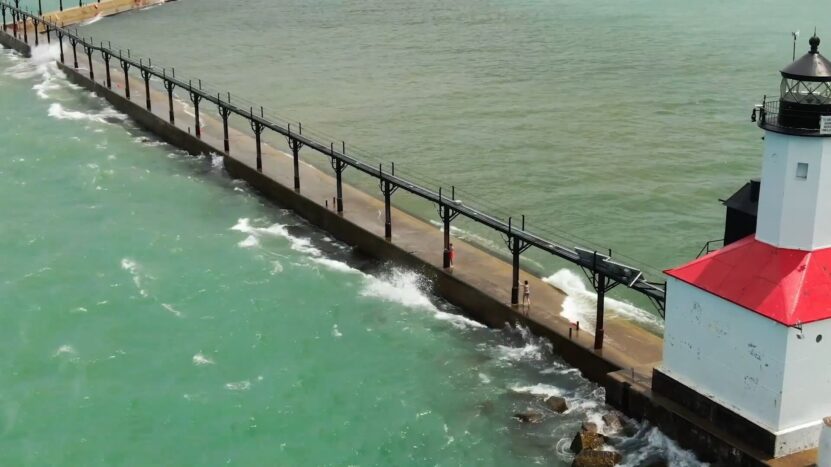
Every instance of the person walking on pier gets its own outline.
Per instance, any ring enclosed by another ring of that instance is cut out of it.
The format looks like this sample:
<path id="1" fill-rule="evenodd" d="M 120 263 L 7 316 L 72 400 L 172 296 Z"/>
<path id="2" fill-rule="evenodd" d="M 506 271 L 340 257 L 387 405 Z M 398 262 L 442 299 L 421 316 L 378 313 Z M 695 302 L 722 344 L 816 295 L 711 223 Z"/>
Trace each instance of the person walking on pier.
<path id="1" fill-rule="evenodd" d="M 522 304 L 526 309 L 526 315 L 531 305 L 530 290 L 530 286 L 528 280 L 525 280 L 523 284 L 523 293 Z"/>

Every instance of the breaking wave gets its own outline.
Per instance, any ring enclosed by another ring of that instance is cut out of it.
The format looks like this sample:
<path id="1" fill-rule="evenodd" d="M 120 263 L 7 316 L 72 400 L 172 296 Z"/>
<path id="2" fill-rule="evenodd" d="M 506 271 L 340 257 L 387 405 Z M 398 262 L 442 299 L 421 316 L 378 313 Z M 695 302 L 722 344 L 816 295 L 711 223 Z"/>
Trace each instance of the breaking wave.
<path id="1" fill-rule="evenodd" d="M 563 303 L 561 315 L 572 322 L 581 322 L 581 328 L 594 328 L 596 319 L 597 293 L 588 289 L 582 278 L 572 271 L 567 269 L 561 269 L 554 274 L 542 280 L 564 292 L 566 297 Z M 663 324 L 659 318 L 652 314 L 631 304 L 621 301 L 606 297 L 606 312 L 615 315 L 658 329 L 663 329 Z"/>
<path id="2" fill-rule="evenodd" d="M 98 112 L 88 112 L 68 110 L 61 103 L 52 103 L 48 110 L 48 116 L 61 120 L 67 120 L 88 121 L 108 124 L 117 121 L 122 121 L 126 119 L 126 115 L 120 113 L 110 108 L 106 108 Z"/>
<path id="3" fill-rule="evenodd" d="M 143 284 L 143 276 L 140 271 L 140 266 L 134 261 L 128 258 L 121 259 L 121 268 L 126 271 L 131 275 L 133 282 L 142 297 L 148 297 L 148 292 L 144 289 Z"/>
<path id="4" fill-rule="evenodd" d="M 275 224 L 265 227 L 255 227 L 248 218 L 242 218 L 230 229 L 249 235 L 237 245 L 248 248 L 260 246 L 259 239 L 265 236 L 279 237 L 288 240 L 291 249 L 307 255 L 310 262 L 335 272 L 359 275 L 362 281 L 361 296 L 374 298 L 399 304 L 409 308 L 421 309 L 432 313 L 435 318 L 446 322 L 459 329 L 484 328 L 482 324 L 460 315 L 443 311 L 432 302 L 428 294 L 430 285 L 424 277 L 414 272 L 399 268 L 394 268 L 379 276 L 369 275 L 343 262 L 324 256 L 320 250 L 314 247 L 309 239 L 296 237 L 290 234 L 285 225 Z M 273 262 L 274 267 L 271 272 L 275 274 L 282 271 L 282 265 Z"/>

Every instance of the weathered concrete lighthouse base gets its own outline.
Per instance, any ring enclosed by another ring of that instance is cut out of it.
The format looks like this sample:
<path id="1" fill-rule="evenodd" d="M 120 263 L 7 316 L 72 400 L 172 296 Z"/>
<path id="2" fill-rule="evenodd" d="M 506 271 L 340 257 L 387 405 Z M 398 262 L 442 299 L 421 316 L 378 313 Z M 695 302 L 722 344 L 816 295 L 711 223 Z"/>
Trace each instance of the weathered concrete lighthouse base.
<path id="1" fill-rule="evenodd" d="M 713 425 L 729 433 L 741 442 L 767 456 L 776 458 L 817 447 L 821 426 L 821 419 L 814 423 L 776 432 L 773 432 L 720 404 L 711 397 L 704 395 L 663 371 L 656 368 L 653 372 L 652 391 L 672 400 Z"/>
<path id="2" fill-rule="evenodd" d="M 773 433 L 721 406 L 657 369 L 643 368 L 634 371 L 622 370 L 611 374 L 605 387 L 607 402 L 620 408 L 629 416 L 650 421 L 682 447 L 696 452 L 702 460 L 721 466 L 815 466 L 817 451 L 813 448 L 819 438 L 820 424 L 792 432 Z M 777 447 L 789 446 L 791 454 L 775 456 Z M 804 440 L 813 440 L 813 444 L 803 444 L 799 448 L 794 436 Z"/>

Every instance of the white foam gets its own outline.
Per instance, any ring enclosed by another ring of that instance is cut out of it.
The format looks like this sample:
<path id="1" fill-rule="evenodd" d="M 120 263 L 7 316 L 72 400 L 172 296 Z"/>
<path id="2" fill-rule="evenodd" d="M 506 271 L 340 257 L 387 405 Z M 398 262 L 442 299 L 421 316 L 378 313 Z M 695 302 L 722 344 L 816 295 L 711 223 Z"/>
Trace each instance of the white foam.
<path id="1" fill-rule="evenodd" d="M 517 347 L 501 345 L 497 345 L 495 348 L 497 352 L 497 359 L 508 362 L 535 361 L 542 360 L 543 350 L 537 343 L 530 342 L 521 347 Z"/>
<path id="2" fill-rule="evenodd" d="M 333 324 L 332 335 L 334 337 L 341 337 L 344 335 L 339 331 L 337 323 L 334 326 Z"/>
<path id="3" fill-rule="evenodd" d="M 452 325 L 460 329 L 477 329 L 488 328 L 485 325 L 462 315 L 444 312 L 439 310 L 435 314 L 436 319 L 449 322 Z"/>
<path id="4" fill-rule="evenodd" d="M 334 271 L 348 273 L 356 273 L 361 275 L 365 275 L 360 271 L 353 268 L 347 264 L 340 261 L 334 260 L 324 257 L 313 257 L 310 259 L 314 262 Z"/>
<path id="5" fill-rule="evenodd" d="M 214 361 L 204 355 L 201 352 L 196 354 L 192 357 L 192 361 L 194 365 L 199 366 L 211 365 L 215 363 Z"/>
<path id="6" fill-rule="evenodd" d="M 596 313 L 597 297 L 596 293 L 588 289 L 582 278 L 572 271 L 567 269 L 561 269 L 554 274 L 542 280 L 561 290 L 567 295 L 563 303 L 561 315 L 573 322 L 579 321 L 582 328 L 593 329 L 596 321 L 595 317 Z M 619 316 L 660 329 L 664 326 L 658 317 L 631 304 L 606 297 L 606 312 L 613 316 Z"/>
<path id="7" fill-rule="evenodd" d="M 533 385 L 513 385 L 508 388 L 515 393 L 521 393 L 547 397 L 556 396 L 562 396 L 563 394 L 561 389 L 551 385 L 540 383 Z"/>
<path id="8" fill-rule="evenodd" d="M 172 305 L 164 303 L 160 304 L 164 309 L 173 314 L 176 316 L 181 318 L 183 315 L 179 310 L 175 309 Z"/>
<path id="9" fill-rule="evenodd" d="M 383 279 L 368 275 L 364 288 L 360 291 L 361 296 L 377 298 L 387 301 L 397 303 L 408 307 L 426 309 L 435 313 L 439 311 L 422 290 L 423 277 L 411 271 L 395 268 Z"/>
<path id="10" fill-rule="evenodd" d="M 224 156 L 219 154 L 212 153 L 211 156 L 211 165 L 213 169 L 222 169 L 224 166 Z"/>
<path id="11" fill-rule="evenodd" d="M 633 452 L 625 457 L 621 467 L 636 467 L 657 456 L 665 457 L 668 465 L 675 467 L 691 467 L 708 466 L 709 464 L 700 462 L 692 452 L 682 449 L 676 442 L 669 438 L 656 428 L 643 424 L 636 435 L 632 437 L 632 441 L 637 442 L 645 442 L 646 446 Z"/>
<path id="12" fill-rule="evenodd" d="M 271 275 L 275 275 L 280 273 L 283 272 L 284 268 L 282 264 L 278 261 L 277 260 L 273 260 L 271 261 L 272 267 L 270 273 Z"/>
<path id="13" fill-rule="evenodd" d="M 242 247 L 243 248 L 250 248 L 259 245 L 259 241 L 255 235 L 249 235 L 243 240 L 239 242 L 238 241 L 238 246 Z"/>
<path id="14" fill-rule="evenodd" d="M 232 391 L 245 391 L 249 390 L 251 386 L 251 382 L 247 380 L 236 382 L 230 382 L 225 384 L 225 388 Z"/>
<path id="15" fill-rule="evenodd" d="M 244 242 L 252 242 L 260 236 L 269 235 L 284 238 L 288 240 L 291 248 L 296 251 L 316 256 L 322 254 L 319 250 L 313 247 L 308 239 L 300 238 L 292 236 L 284 226 L 280 224 L 274 224 L 264 228 L 254 227 L 248 218 L 242 218 L 230 229 L 250 234 Z M 241 241 L 240 246 L 244 246 Z"/>
<path id="16" fill-rule="evenodd" d="M 76 350 L 70 345 L 62 345 L 54 352 L 53 357 L 57 357 L 66 355 L 73 356 L 77 355 Z"/>
<path id="17" fill-rule="evenodd" d="M 112 119 L 125 120 L 126 116 L 110 108 L 106 108 L 98 112 L 87 112 L 68 110 L 60 103 L 52 103 L 48 110 L 48 116 L 61 120 L 91 121 L 94 122 L 108 124 L 108 119 Z"/>
<path id="18" fill-rule="evenodd" d="M 142 297 L 147 297 L 148 295 L 147 291 L 143 288 L 142 281 L 142 276 L 140 272 L 140 266 L 134 261 L 128 258 L 121 259 L 121 268 L 129 272 L 132 277 L 133 282 Z"/>
<path id="19" fill-rule="evenodd" d="M 103 15 L 100 13 L 95 16 L 91 18 L 85 20 L 80 23 L 80 26 L 85 26 L 93 24 L 103 19 Z"/>

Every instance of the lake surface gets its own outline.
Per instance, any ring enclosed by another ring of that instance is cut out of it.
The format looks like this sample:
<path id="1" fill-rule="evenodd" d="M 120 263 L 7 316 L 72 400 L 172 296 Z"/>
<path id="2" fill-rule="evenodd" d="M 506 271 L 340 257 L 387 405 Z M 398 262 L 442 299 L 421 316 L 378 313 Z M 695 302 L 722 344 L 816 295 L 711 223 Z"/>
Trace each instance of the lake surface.
<path id="1" fill-rule="evenodd" d="M 602 391 L 562 363 L 554 350 L 520 330 L 486 330 L 431 293 L 430 284 L 412 271 L 362 257 L 227 177 L 214 160 L 191 158 L 143 133 L 97 98 L 68 84 L 43 55 L 30 62 L 5 51 L 0 58 L 0 99 L 3 109 L 0 207 L 5 227 L 0 232 L 0 337 L 0 461 L 7 465 L 539 465 L 569 465 L 567 445 L 581 421 L 605 414 Z M 461 196 L 505 216 L 527 214 L 529 226 L 573 244 L 611 248 L 652 272 L 693 258 L 705 241 L 721 237 L 723 209 L 718 202 L 758 173 L 761 139 L 748 117 L 753 104 L 778 88 L 777 70 L 791 60 L 790 30 L 813 28 L 812 19 L 831 13 L 827 2 L 617 2 L 531 1 L 381 2 L 184 0 L 82 27 L 83 33 L 176 67 L 178 76 L 191 75 L 342 140 L 371 160 L 395 161 L 397 170 L 434 187 L 456 185 Z M 647 425 L 612 440 L 631 466 L 655 456 L 669 456 L 676 466 L 698 463 Z M 572 294 L 569 313 L 591 313 L 593 299 L 577 273 L 546 256 L 529 252 L 528 265 Z M 529 408 L 542 409 L 540 396 L 565 395 L 573 409 L 562 415 L 548 414 L 541 425 L 520 425 L 510 415 Z M 661 332 L 651 310 L 616 303 L 614 310 Z M 462 222 L 455 233 L 498 249 L 500 240 Z M 430 220 L 433 209 L 402 198 L 402 206 Z"/>

